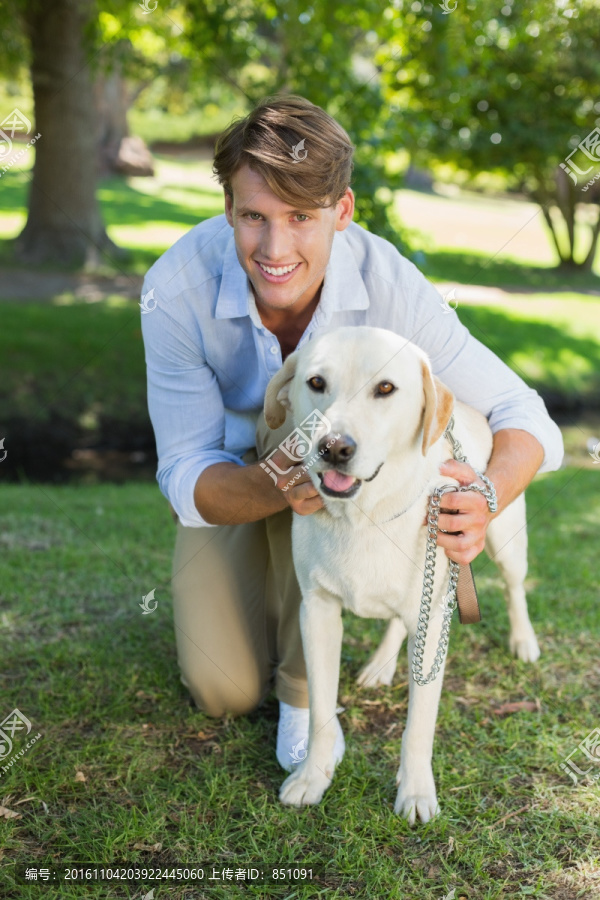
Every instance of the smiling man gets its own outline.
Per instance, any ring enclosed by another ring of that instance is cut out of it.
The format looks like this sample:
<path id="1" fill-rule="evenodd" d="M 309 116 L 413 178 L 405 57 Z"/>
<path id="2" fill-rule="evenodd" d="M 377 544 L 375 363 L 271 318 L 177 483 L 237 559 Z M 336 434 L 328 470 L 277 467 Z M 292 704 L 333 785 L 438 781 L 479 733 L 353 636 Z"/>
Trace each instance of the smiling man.
<path id="1" fill-rule="evenodd" d="M 274 480 L 259 463 L 287 435 L 290 425 L 269 434 L 262 417 L 265 388 L 288 354 L 323 330 L 340 325 L 370 325 L 390 329 L 420 346 L 429 356 L 433 370 L 460 399 L 486 414 L 494 435 L 494 449 L 486 474 L 495 485 L 500 512 L 528 485 L 537 472 L 558 469 L 563 453 L 560 431 L 549 418 L 541 398 L 492 353 L 472 337 L 453 311 L 448 315 L 435 288 L 390 243 L 353 224 L 354 198 L 350 185 L 353 147 L 347 133 L 325 112 L 299 96 L 263 100 L 247 118 L 233 123 L 217 142 L 213 169 L 224 190 L 225 214 L 199 224 L 175 244 L 149 271 L 142 292 L 153 290 L 157 308 L 142 315 L 148 377 L 148 401 L 159 457 L 157 479 L 175 514 L 177 528 L 172 581 L 178 660 L 182 679 L 199 708 L 212 716 L 244 714 L 256 708 L 269 692 L 273 673 L 280 710 L 276 757 L 287 770 L 303 758 L 308 734 L 308 697 L 298 615 L 301 598 L 291 558 L 291 511 L 310 516 L 324 503 L 301 465 Z M 471 492 L 446 496 L 439 543 L 456 562 L 469 563 L 482 549 L 491 515 L 482 494 Z M 442 471 L 465 485 L 477 479 L 468 465 L 449 460 Z M 344 754 L 344 739 L 338 722 L 337 760 Z M 289 460 L 278 450 L 273 460 L 286 470 Z"/>

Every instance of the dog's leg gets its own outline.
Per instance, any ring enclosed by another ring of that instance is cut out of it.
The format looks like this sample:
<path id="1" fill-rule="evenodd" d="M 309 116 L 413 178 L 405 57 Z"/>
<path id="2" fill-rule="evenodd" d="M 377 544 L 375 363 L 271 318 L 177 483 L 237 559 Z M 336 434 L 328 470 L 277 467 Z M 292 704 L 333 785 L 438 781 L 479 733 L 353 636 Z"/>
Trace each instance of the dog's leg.
<path id="1" fill-rule="evenodd" d="M 391 685 L 396 670 L 398 655 L 407 633 L 404 623 L 398 618 L 392 618 L 382 641 L 370 660 L 361 670 L 357 678 L 357 684 L 362 687 L 372 688 L 382 685 Z"/>
<path id="2" fill-rule="evenodd" d="M 331 781 L 335 765 L 334 758 L 334 746 L 338 728 L 336 712 L 343 628 L 341 616 L 341 603 L 334 598 L 314 592 L 304 597 L 300 610 L 300 621 L 307 671 L 310 713 L 308 752 L 305 758 L 282 785 L 279 797 L 284 804 L 298 806 L 318 804 Z"/>
<path id="3" fill-rule="evenodd" d="M 534 662 L 539 658 L 540 652 L 535 633 L 529 618 L 524 583 L 527 572 L 527 533 L 524 495 L 521 495 L 501 514 L 490 522 L 487 532 L 485 550 L 498 566 L 506 583 L 505 593 L 507 602 L 510 624 L 510 649 L 513 655 L 526 662 Z"/>
<path id="4" fill-rule="evenodd" d="M 444 665 L 442 665 L 436 679 L 426 686 L 417 685 L 414 681 L 411 668 L 414 649 L 414 636 L 408 642 L 409 676 L 409 707 L 406 727 L 402 737 L 401 760 L 396 779 L 399 786 L 394 809 L 397 814 L 402 814 L 407 818 L 410 825 L 414 825 L 417 816 L 424 824 L 439 812 L 431 762 L 437 713 L 443 680 Z M 431 628 L 432 634 L 427 642 L 428 648 L 424 662 L 424 671 L 429 671 L 433 657 L 433 651 L 428 652 L 432 637 L 439 634 L 439 618 L 437 618 L 438 627 Z"/>

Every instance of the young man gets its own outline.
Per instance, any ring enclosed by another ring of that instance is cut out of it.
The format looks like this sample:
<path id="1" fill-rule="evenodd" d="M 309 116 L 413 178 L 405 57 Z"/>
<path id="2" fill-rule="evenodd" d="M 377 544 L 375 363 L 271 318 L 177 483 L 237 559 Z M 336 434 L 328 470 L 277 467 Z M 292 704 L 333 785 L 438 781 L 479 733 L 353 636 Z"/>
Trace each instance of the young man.
<path id="1" fill-rule="evenodd" d="M 153 291 L 156 307 L 142 318 L 148 376 L 148 400 L 159 456 L 157 480 L 178 518 L 173 568 L 173 593 L 178 659 L 182 679 L 198 706 L 212 716 L 243 714 L 255 708 L 269 691 L 274 666 L 280 713 L 276 756 L 286 770 L 301 756 L 308 736 L 308 698 L 298 616 L 300 596 L 291 558 L 291 511 L 309 516 L 323 505 L 306 472 L 289 489 L 282 490 L 301 470 L 300 465 L 274 483 L 259 462 L 291 429 L 269 434 L 261 416 L 266 385 L 289 353 L 324 329 L 340 325 L 373 325 L 393 330 L 425 349 L 433 370 L 459 398 L 487 415 L 494 435 L 494 450 L 486 474 L 496 486 L 499 512 L 524 490 L 537 472 L 558 469 L 563 455 L 561 432 L 548 416 L 541 398 L 467 331 L 454 312 L 447 313 L 435 288 L 391 244 L 353 224 L 354 198 L 350 185 L 353 147 L 346 132 L 322 110 L 299 96 L 266 99 L 245 119 L 230 126 L 217 142 L 214 170 L 224 190 L 225 214 L 199 224 L 167 251 L 148 272 L 142 293 Z M 485 498 L 475 491 L 445 496 L 444 508 L 453 512 L 440 515 L 438 542 L 452 560 L 467 564 L 482 550 L 490 515 Z M 469 465 L 450 460 L 441 471 L 467 485 L 477 479 Z M 339 760 L 345 749 L 340 727 L 336 751 Z M 274 459 L 285 471 L 290 461 L 276 455 Z"/>

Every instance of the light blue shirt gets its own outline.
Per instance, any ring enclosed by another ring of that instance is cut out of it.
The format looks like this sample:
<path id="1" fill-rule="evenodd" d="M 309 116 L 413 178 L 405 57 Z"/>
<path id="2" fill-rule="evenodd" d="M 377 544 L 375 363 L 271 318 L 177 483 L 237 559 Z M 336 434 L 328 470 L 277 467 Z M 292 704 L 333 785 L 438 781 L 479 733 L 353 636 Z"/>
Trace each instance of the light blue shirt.
<path id="1" fill-rule="evenodd" d="M 147 310 L 141 316 L 147 368 L 148 407 L 155 434 L 159 462 L 156 476 L 162 493 L 168 498 L 184 526 L 207 526 L 194 505 L 194 490 L 198 477 L 207 467 L 224 461 L 244 465 L 240 457 L 255 444 L 255 426 L 262 412 L 266 385 L 283 363 L 278 340 L 261 322 L 250 283 L 237 258 L 232 229 L 223 214 L 198 224 L 166 251 L 147 273 L 142 294 Z M 564 453 L 561 432 L 548 415 L 542 398 L 463 326 L 454 311 L 444 307 L 441 296 L 412 263 L 405 259 L 391 244 L 352 222 L 346 230 L 335 234 L 319 302 L 298 347 L 323 329 L 345 325 L 367 325 L 387 328 L 414 342 L 429 355 L 433 372 L 451 389 L 457 398 L 481 411 L 488 419 L 493 432 L 508 428 L 523 429 L 536 437 L 546 452 L 540 471 L 552 471 L 560 467 Z"/>

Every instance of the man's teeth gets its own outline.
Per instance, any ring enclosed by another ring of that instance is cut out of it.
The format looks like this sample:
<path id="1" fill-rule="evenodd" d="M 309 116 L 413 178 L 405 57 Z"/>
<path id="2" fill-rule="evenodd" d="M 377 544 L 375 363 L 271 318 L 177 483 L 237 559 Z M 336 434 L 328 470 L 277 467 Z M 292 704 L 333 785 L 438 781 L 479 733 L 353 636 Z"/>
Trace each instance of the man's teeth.
<path id="1" fill-rule="evenodd" d="M 259 263 L 260 267 L 269 274 L 277 276 L 283 275 L 288 273 L 292 271 L 300 264 L 298 263 L 290 266 L 273 268 Z"/>

